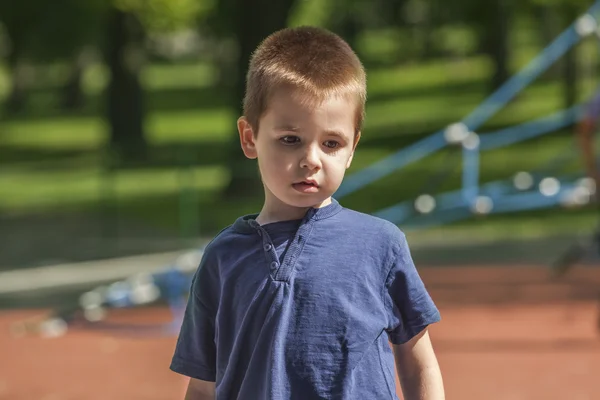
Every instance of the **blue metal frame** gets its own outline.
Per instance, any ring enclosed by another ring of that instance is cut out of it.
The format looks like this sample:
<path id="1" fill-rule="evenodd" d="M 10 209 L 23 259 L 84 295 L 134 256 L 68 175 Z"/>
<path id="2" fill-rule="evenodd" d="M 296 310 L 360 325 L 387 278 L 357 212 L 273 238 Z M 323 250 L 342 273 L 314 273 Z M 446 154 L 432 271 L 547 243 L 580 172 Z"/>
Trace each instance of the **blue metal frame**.
<path id="1" fill-rule="evenodd" d="M 529 192 L 517 192 L 512 182 L 500 181 L 480 185 L 479 178 L 481 152 L 495 149 L 524 141 L 565 128 L 579 121 L 583 115 L 584 105 L 580 104 L 545 117 L 516 126 L 478 135 L 473 132 L 489 119 L 582 39 L 577 30 L 577 20 L 572 25 L 560 35 L 532 61 L 524 68 L 510 79 L 460 122 L 471 136 L 462 143 L 462 188 L 457 191 L 439 194 L 435 197 L 436 207 L 433 213 L 420 216 L 422 220 L 430 221 L 426 225 L 446 223 L 467 218 L 473 215 L 472 209 L 479 196 L 489 196 L 493 203 L 491 213 L 516 211 L 552 207 L 560 204 L 557 196 L 546 197 L 537 190 Z M 347 177 L 335 195 L 336 199 L 341 199 L 406 166 L 450 145 L 445 137 L 446 129 L 443 129 Z M 403 226 L 412 226 L 419 214 L 415 211 L 414 200 L 401 202 L 373 213 Z M 600 10 L 600 0 L 596 0 L 585 14 L 595 19 Z M 573 189 L 573 182 L 564 182 L 558 196 L 564 196 L 564 191 Z M 570 154 L 569 157 L 560 157 L 552 162 L 553 169 L 571 158 Z"/>

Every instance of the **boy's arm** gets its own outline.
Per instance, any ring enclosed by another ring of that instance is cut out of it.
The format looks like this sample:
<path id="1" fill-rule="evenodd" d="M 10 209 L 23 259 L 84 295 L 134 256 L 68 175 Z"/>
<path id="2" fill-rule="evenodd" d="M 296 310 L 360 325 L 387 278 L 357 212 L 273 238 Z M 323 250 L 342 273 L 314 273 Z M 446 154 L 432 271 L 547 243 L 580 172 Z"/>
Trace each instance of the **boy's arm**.
<path id="1" fill-rule="evenodd" d="M 215 317 L 218 304 L 220 285 L 216 263 L 213 259 L 210 247 L 207 246 L 199 266 L 192 279 L 184 315 L 171 363 L 170 370 L 189 378 L 184 397 L 187 400 L 215 400 L 216 365 L 217 361 L 215 337 Z"/>
<path id="2" fill-rule="evenodd" d="M 189 382 L 185 396 L 185 400 L 215 400 L 215 382 L 205 381 L 197 379 L 190 378 Z"/>
<path id="3" fill-rule="evenodd" d="M 432 346 L 430 338 L 427 329 L 425 329 L 407 342 L 400 345 L 393 345 L 396 365 L 404 397 L 405 400 L 444 400 L 445 396 L 442 377 L 438 362 Z"/>

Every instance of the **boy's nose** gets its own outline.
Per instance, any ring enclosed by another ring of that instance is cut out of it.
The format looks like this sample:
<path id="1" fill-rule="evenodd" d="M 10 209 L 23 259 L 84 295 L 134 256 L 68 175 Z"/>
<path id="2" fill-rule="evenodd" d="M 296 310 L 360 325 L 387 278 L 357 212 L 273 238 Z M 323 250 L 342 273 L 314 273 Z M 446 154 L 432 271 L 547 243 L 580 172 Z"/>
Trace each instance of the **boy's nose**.
<path id="1" fill-rule="evenodd" d="M 317 147 L 313 145 L 307 147 L 305 151 L 301 160 L 301 168 L 313 169 L 321 167 L 321 163 L 319 155 L 319 151 Z"/>

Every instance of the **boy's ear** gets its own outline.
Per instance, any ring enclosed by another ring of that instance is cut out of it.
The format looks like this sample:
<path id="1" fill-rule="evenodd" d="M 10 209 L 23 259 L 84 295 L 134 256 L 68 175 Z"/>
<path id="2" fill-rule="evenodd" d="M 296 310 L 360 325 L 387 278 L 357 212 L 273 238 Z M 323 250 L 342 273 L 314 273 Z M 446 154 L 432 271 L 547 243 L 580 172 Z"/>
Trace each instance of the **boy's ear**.
<path id="1" fill-rule="evenodd" d="M 346 169 L 348 169 L 351 165 L 356 148 L 361 137 L 361 132 L 359 131 L 355 136 L 354 142 L 351 154 L 348 160 L 346 165 Z"/>
<path id="2" fill-rule="evenodd" d="M 238 120 L 237 125 L 240 138 L 240 143 L 243 151 L 246 157 L 250 159 L 254 159 L 258 157 L 257 156 L 255 141 L 255 137 L 254 132 L 252 127 L 245 117 L 241 116 Z"/>

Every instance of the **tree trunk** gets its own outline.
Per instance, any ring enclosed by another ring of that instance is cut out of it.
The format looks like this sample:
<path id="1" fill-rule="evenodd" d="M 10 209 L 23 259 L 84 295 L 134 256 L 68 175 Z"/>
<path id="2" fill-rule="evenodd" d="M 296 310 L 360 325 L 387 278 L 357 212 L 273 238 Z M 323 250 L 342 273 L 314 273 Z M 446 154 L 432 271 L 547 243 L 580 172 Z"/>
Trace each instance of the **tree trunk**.
<path id="1" fill-rule="evenodd" d="M 65 85 L 63 88 L 62 97 L 62 105 L 63 109 L 71 111 L 81 109 L 84 105 L 85 98 L 81 86 L 83 74 L 88 63 L 88 58 L 86 53 L 83 50 L 74 56 L 70 66 L 69 76 Z"/>
<path id="2" fill-rule="evenodd" d="M 426 15 L 419 28 L 421 33 L 421 52 L 419 56 L 421 61 L 427 61 L 435 56 L 434 35 L 435 24 L 434 21 L 434 12 L 433 7 L 428 7 Z"/>
<path id="3" fill-rule="evenodd" d="M 272 33 L 286 27 L 288 19 L 294 0 L 282 0 L 274 2 L 267 0 L 236 0 L 234 19 L 235 34 L 239 47 L 238 59 L 233 92 L 232 106 L 239 116 L 243 113 L 242 102 L 245 92 L 246 75 L 249 61 L 252 53 L 262 40 Z M 231 179 L 223 195 L 230 197 L 252 196 L 263 190 L 259 175 L 254 164 L 246 159 L 241 150 L 237 133 L 231 143 L 230 150 L 229 163 Z"/>
<path id="4" fill-rule="evenodd" d="M 578 90 L 578 75 L 576 47 L 575 45 L 564 55 L 562 72 L 564 96 L 564 107 L 568 108 L 574 105 L 577 100 Z M 570 25 L 577 17 L 577 10 L 571 5 L 565 4 L 561 14 L 564 18 L 563 25 L 565 27 Z"/>
<path id="5" fill-rule="evenodd" d="M 134 16 L 116 9 L 112 9 L 107 29 L 108 27 L 108 40 L 106 52 L 106 58 L 110 74 L 110 78 L 107 89 L 107 115 L 110 126 L 110 144 L 123 160 L 134 160 L 143 158 L 146 152 L 146 142 L 144 132 L 144 115 L 143 92 L 139 78 L 143 63 L 143 31 L 141 25 Z"/>
<path id="6" fill-rule="evenodd" d="M 366 22 L 364 16 L 360 14 L 361 12 L 361 5 L 360 1 L 354 0 L 338 0 L 333 2 L 332 10 L 332 14 L 328 23 L 329 29 L 330 29 L 341 37 L 357 52 L 358 37 L 361 29 L 361 25 Z M 386 8 L 392 5 L 390 4 L 386 4 Z"/>
<path id="7" fill-rule="evenodd" d="M 360 32 L 360 22 L 356 16 L 353 12 L 347 12 L 340 23 L 339 34 L 353 49 L 357 49 L 357 44 L 358 36 Z"/>
<path id="8" fill-rule="evenodd" d="M 484 39 L 487 52 L 492 58 L 494 66 L 494 72 L 491 79 L 491 91 L 495 90 L 503 84 L 509 77 L 509 30 L 510 10 L 506 0 L 493 0 L 489 5 L 491 13 L 489 19 L 490 25 L 484 28 L 486 38 Z"/>
<path id="9" fill-rule="evenodd" d="M 6 103 L 6 110 L 10 113 L 16 113 L 20 112 L 25 108 L 26 98 L 26 90 L 28 78 L 27 67 L 21 57 L 21 47 L 19 42 L 14 38 L 7 59 L 8 67 L 11 74 L 11 88 Z"/>
<path id="10" fill-rule="evenodd" d="M 545 48 L 554 41 L 561 31 L 562 25 L 559 14 L 556 6 L 550 5 L 541 5 L 536 7 L 535 8 L 535 14 L 538 22 L 541 42 L 541 49 Z M 541 79 L 555 80 L 560 78 L 562 74 L 561 61 L 557 61 L 551 65 Z"/>

